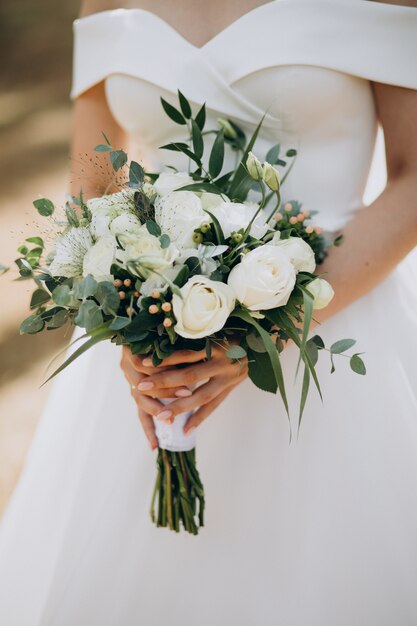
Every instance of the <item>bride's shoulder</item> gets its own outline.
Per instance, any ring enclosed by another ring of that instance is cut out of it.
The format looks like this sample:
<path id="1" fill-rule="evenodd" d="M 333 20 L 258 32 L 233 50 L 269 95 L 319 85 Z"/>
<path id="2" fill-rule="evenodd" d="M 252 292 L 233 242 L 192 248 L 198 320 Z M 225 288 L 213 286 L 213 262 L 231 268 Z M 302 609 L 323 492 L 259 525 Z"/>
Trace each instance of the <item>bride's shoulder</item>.
<path id="1" fill-rule="evenodd" d="M 123 3 L 118 0 L 83 0 L 81 4 L 80 17 L 85 17 L 85 16 L 104 11 L 116 9 L 123 8 Z"/>

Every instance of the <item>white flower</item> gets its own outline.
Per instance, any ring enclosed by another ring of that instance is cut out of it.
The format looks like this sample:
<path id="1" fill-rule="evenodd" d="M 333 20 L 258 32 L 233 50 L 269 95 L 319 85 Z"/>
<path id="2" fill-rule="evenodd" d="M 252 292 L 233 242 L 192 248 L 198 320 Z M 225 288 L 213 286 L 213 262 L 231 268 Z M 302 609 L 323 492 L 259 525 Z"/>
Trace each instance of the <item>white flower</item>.
<path id="1" fill-rule="evenodd" d="M 126 213 L 135 215 L 134 197 L 135 189 L 127 188 L 113 194 L 108 194 L 101 197 L 91 199 L 87 201 L 87 205 L 92 214 L 90 229 L 93 236 L 97 238 L 108 235 L 110 223 L 119 216 Z"/>
<path id="2" fill-rule="evenodd" d="M 141 224 L 139 219 L 134 214 L 124 213 L 115 218 L 110 224 L 110 231 L 113 235 L 134 234 L 138 233 L 141 228 Z"/>
<path id="3" fill-rule="evenodd" d="M 160 275 L 152 274 L 141 284 L 140 291 L 141 295 L 145 297 L 149 297 L 154 291 L 165 292 L 169 286 L 169 284 L 166 279 L 170 281 L 174 281 L 183 266 L 181 265 L 177 265 L 174 267 L 169 267 L 163 270 Z"/>
<path id="4" fill-rule="evenodd" d="M 247 204 L 230 202 L 222 202 L 216 206 L 213 206 L 210 211 L 218 220 L 222 228 L 224 234 L 226 238 L 230 237 L 233 231 L 245 230 L 251 220 L 259 208 L 259 204 L 252 202 Z M 260 239 L 267 233 L 268 226 L 261 210 L 250 227 L 250 235 L 256 238 Z"/>
<path id="5" fill-rule="evenodd" d="M 314 298 L 313 309 L 321 309 L 326 307 L 334 297 L 334 291 L 331 285 L 325 280 L 320 278 L 315 278 L 312 282 L 308 284 L 306 288 L 311 294 Z"/>
<path id="6" fill-rule="evenodd" d="M 238 300 L 251 311 L 266 310 L 282 306 L 286 304 L 295 285 L 296 275 L 295 269 L 285 254 L 277 247 L 270 245 L 264 245 L 253 250 L 243 256 L 241 262 L 232 269 L 228 278 L 228 284 L 233 290 Z"/>
<path id="7" fill-rule="evenodd" d="M 213 281 L 203 275 L 195 275 L 181 289 L 181 296 L 173 294 L 173 311 L 177 321 L 175 328 L 176 333 L 183 337 L 196 339 L 208 336 L 222 329 L 227 319 L 235 306 L 235 298 L 233 292 L 228 285 L 218 281 Z"/>
<path id="8" fill-rule="evenodd" d="M 263 177 L 263 170 L 261 162 L 257 158 L 252 152 L 249 152 L 246 162 L 246 166 L 249 174 L 254 180 L 261 180 Z"/>
<path id="9" fill-rule="evenodd" d="M 263 166 L 263 179 L 268 187 L 273 191 L 278 191 L 280 184 L 280 179 L 278 170 L 273 167 L 269 162 L 265 162 Z"/>
<path id="10" fill-rule="evenodd" d="M 154 183 L 153 186 L 154 189 L 160 196 L 164 196 L 173 191 L 183 186 L 190 184 L 194 182 L 193 180 L 187 172 L 162 172 Z"/>
<path id="11" fill-rule="evenodd" d="M 163 233 L 168 234 L 172 242 L 181 248 L 189 248 L 198 246 L 193 240 L 194 230 L 210 220 L 208 214 L 203 210 L 200 198 L 195 193 L 188 191 L 174 191 L 156 199 L 155 204 L 155 220 L 159 225 Z"/>
<path id="12" fill-rule="evenodd" d="M 221 204 L 226 200 L 229 201 L 229 198 L 223 194 L 221 195 L 208 192 L 203 192 L 200 196 L 201 204 L 203 209 L 206 210 L 211 211 L 212 208 Z M 207 221 L 211 221 L 208 218 Z"/>
<path id="13" fill-rule="evenodd" d="M 299 237 L 290 237 L 287 239 L 278 239 L 274 238 L 272 245 L 279 247 L 289 259 L 295 268 L 297 272 L 302 271 L 313 273 L 316 267 L 314 251 L 309 244 Z"/>
<path id="14" fill-rule="evenodd" d="M 216 270 L 220 263 L 219 261 L 216 261 L 214 257 L 221 255 L 228 250 L 228 246 L 223 245 L 219 246 L 210 246 L 202 244 L 199 244 L 198 248 L 181 249 L 179 256 L 178 261 L 183 262 L 192 257 L 198 257 L 202 274 L 209 275 Z"/>
<path id="15" fill-rule="evenodd" d="M 172 266 L 178 255 L 178 250 L 172 245 L 162 248 L 159 238 L 150 234 L 145 226 L 142 226 L 134 236 L 126 234 L 119 237 L 120 241 L 125 250 L 118 250 L 116 255 L 119 262 L 126 268 L 129 261 L 138 261 L 138 266 L 135 271 L 129 264 L 129 270 L 135 273 L 139 276 L 146 278 L 152 275 L 152 269 L 161 272 L 167 268 Z"/>
<path id="16" fill-rule="evenodd" d="M 110 269 L 115 260 L 116 243 L 114 238 L 111 235 L 102 237 L 89 249 L 84 258 L 83 267 L 83 276 L 91 275 L 99 282 L 113 279 Z"/>
<path id="17" fill-rule="evenodd" d="M 93 245 L 93 241 L 88 228 L 84 227 L 73 227 L 57 240 L 55 246 L 55 253 L 52 261 L 48 268 L 52 276 L 60 276 L 71 277 L 82 276 L 83 272 L 83 261 L 87 252 Z"/>

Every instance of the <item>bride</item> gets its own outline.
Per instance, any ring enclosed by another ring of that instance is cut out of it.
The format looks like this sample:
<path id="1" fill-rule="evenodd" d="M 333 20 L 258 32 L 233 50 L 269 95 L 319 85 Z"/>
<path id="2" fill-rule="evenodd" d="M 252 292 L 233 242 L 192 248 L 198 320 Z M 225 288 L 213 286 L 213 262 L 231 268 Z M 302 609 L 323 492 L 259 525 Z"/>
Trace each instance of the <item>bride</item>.
<path id="1" fill-rule="evenodd" d="M 323 268 L 337 294 L 320 319 L 320 334 L 328 341 L 351 336 L 366 353 L 367 377 L 354 377 L 343 362 L 331 376 L 325 363 L 319 366 L 325 405 L 311 394 L 297 441 L 288 444 L 288 425 L 278 399 L 255 388 L 218 354 L 208 372 L 201 373 L 201 355 L 180 355 L 187 369 L 157 369 L 109 344 L 98 345 L 56 380 L 25 467 L 0 531 L 0 622 L 6 626 L 232 626 L 414 626 L 417 622 L 417 366 L 417 288 L 415 266 L 408 260 L 401 262 L 417 243 L 417 10 L 412 0 L 388 3 L 359 0 L 309 0 L 147 1 L 125 4 L 86 0 L 80 18 L 74 22 L 75 41 L 73 87 L 74 112 L 72 192 L 82 186 L 88 198 L 101 194 L 110 183 L 106 162 L 88 157 L 104 129 L 114 146 L 128 147 L 131 158 L 141 159 L 152 172 L 167 159 L 158 146 L 177 139 L 159 104 L 160 95 L 172 102 L 178 87 L 196 107 L 206 101 L 211 125 L 220 117 L 233 119 L 250 132 L 268 111 L 257 147 L 261 158 L 272 144 L 298 148 L 297 161 L 283 188 L 284 200 L 299 199 L 306 210 L 319 210 L 319 224 L 329 232 L 344 231 L 345 245 L 332 250 Z M 148 506 L 154 471 L 155 438 L 152 415 L 168 420 L 189 409 L 196 409 L 185 429 L 197 428 L 199 469 L 205 481 L 208 504 L 206 525 L 197 538 L 156 529 L 149 520 Z M 384 130 L 388 178 L 386 188 L 372 204 L 364 206 L 363 196 L 373 152 L 378 121 Z M 289 345 L 283 354 L 283 365 L 291 385 L 297 356 Z M 165 409 L 160 400 L 175 395 L 176 400 Z M 191 391 L 192 383 L 209 378 L 197 391 Z M 169 164 L 185 167 L 172 157 Z"/>

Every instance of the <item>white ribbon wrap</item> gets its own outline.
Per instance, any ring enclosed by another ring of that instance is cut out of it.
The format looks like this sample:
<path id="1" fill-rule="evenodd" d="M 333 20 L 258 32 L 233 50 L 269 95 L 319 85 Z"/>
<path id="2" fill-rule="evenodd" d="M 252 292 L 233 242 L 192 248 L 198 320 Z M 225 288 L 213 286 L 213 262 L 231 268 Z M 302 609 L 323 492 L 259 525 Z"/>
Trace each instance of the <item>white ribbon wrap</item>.
<path id="1" fill-rule="evenodd" d="M 159 445 L 160 448 L 175 452 L 186 452 L 196 447 L 196 436 L 194 431 L 188 435 L 184 435 L 183 427 L 194 411 L 187 411 L 176 416 L 174 422 L 170 424 L 158 419 L 154 418 L 155 430 Z M 166 405 L 173 401 L 173 399 L 165 399 L 159 401 Z"/>

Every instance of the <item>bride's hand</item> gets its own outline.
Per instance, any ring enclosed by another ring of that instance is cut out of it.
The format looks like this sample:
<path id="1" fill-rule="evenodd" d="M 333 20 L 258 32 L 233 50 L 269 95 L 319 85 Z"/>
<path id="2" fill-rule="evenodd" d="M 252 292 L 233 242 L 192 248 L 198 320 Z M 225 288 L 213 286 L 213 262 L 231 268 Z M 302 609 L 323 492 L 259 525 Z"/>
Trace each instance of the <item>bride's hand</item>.
<path id="1" fill-rule="evenodd" d="M 164 398 L 177 396 L 178 398 L 157 412 L 151 412 L 156 418 L 172 423 L 177 415 L 187 411 L 196 410 L 184 427 L 184 433 L 189 433 L 211 414 L 218 405 L 223 401 L 233 388 L 242 382 L 248 374 L 247 361 L 233 362 L 226 355 L 226 350 L 221 347 L 213 347 L 211 360 L 207 360 L 205 351 L 178 351 L 163 361 L 163 365 L 153 369 L 138 385 L 138 390 L 143 398 L 151 399 L 151 397 Z M 151 362 L 150 358 L 138 359 L 136 366 L 142 373 L 145 368 L 150 369 Z M 175 368 L 180 364 L 190 364 L 184 368 Z M 189 390 L 199 385 L 193 392 Z M 179 390 L 188 390 L 187 394 L 183 392 Z"/>

